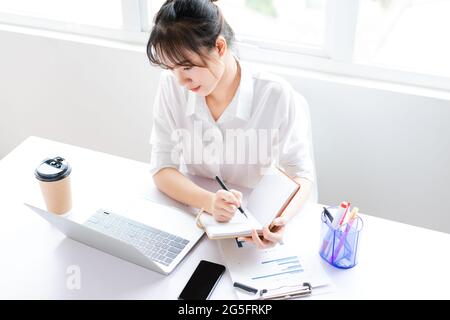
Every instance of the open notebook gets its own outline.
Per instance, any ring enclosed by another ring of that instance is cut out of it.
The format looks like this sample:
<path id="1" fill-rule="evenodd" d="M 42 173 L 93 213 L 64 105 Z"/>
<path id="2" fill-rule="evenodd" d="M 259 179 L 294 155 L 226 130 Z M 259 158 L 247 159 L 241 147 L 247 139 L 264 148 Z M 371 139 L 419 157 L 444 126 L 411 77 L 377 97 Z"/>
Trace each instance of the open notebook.
<path id="1" fill-rule="evenodd" d="M 261 235 L 263 227 L 270 224 L 274 218 L 281 216 L 284 210 L 300 188 L 300 185 L 291 178 L 280 169 L 271 166 L 266 172 L 258 184 L 251 192 L 246 202 L 246 205 L 241 207 L 247 215 L 248 219 L 239 211 L 237 210 L 233 218 L 227 222 L 218 222 L 209 214 L 202 214 L 199 219 L 199 224 L 203 227 L 209 238 L 214 239 L 234 238 L 241 236 L 250 236 L 253 229 L 257 230 Z M 218 185 L 217 189 L 221 188 Z"/>

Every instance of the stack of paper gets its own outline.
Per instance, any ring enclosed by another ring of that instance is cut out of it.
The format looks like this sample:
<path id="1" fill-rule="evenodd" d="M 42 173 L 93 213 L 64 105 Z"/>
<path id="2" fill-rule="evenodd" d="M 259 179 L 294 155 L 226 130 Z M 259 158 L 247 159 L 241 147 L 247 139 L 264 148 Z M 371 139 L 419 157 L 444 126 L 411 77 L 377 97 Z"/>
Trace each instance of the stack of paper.
<path id="1" fill-rule="evenodd" d="M 317 288 L 326 286 L 330 284 L 330 280 L 321 266 L 313 262 L 313 259 L 308 260 L 299 256 L 293 248 L 285 244 L 276 246 L 269 249 L 258 249 L 254 245 L 246 243 L 240 243 L 234 239 L 220 240 L 220 247 L 233 282 L 238 282 L 254 288 L 260 291 L 264 289 L 271 290 L 281 289 L 285 288 L 288 291 L 303 284 L 303 282 L 309 282 L 313 288 L 313 293 Z M 249 293 L 237 288 L 236 293 L 240 299 L 257 299 L 260 295 Z"/>

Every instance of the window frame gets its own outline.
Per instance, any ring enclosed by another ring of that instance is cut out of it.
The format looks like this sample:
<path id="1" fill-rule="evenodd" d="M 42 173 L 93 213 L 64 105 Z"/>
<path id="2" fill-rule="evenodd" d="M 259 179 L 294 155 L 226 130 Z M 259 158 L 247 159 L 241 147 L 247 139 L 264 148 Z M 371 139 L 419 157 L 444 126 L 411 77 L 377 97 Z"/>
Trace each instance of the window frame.
<path id="1" fill-rule="evenodd" d="M 414 72 L 397 68 L 358 63 L 354 61 L 353 56 L 357 24 L 359 0 L 345 0 L 345 4 L 334 0 L 327 0 L 326 7 L 326 24 L 324 46 L 319 47 L 262 41 L 255 38 L 236 35 L 236 43 L 241 58 L 247 60 L 278 66 L 300 69 L 335 75 L 388 82 L 398 84 L 409 85 L 438 90 L 450 91 L 450 77 Z M 112 29 L 93 26 L 73 24 L 39 18 L 18 15 L 0 12 L 0 24 L 19 26 L 98 38 L 140 45 L 146 44 L 151 26 L 148 8 L 150 0 L 122 0 L 123 29 Z"/>
<path id="2" fill-rule="evenodd" d="M 58 32 L 85 36 L 138 44 L 144 43 L 148 38 L 148 34 L 143 30 L 148 30 L 148 26 L 147 0 L 121 0 L 122 8 L 122 14 L 123 28 L 117 29 L 88 25 L 82 25 L 74 23 L 70 23 L 43 18 L 0 12 L 0 24 L 4 24 L 8 25 L 26 27 L 42 30 L 46 30 Z"/>

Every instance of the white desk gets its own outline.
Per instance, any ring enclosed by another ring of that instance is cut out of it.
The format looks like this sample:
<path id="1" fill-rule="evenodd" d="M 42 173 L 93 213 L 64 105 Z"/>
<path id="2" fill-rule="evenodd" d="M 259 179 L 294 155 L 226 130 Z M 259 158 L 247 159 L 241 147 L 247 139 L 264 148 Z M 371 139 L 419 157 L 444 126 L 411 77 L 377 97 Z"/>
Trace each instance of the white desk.
<path id="1" fill-rule="evenodd" d="M 164 276 L 66 238 L 58 231 L 22 204 L 26 194 L 34 193 L 40 197 L 38 186 L 33 175 L 34 168 L 44 157 L 60 155 L 66 157 L 73 166 L 72 178 L 74 205 L 75 210 L 91 210 L 126 194 L 155 192 L 147 164 L 34 137 L 30 137 L 0 161 L 0 251 L 2 255 L 0 267 L 0 299 L 175 299 L 201 258 L 224 264 L 216 243 L 204 237 L 170 276 Z M 334 283 L 335 289 L 332 293 L 309 297 L 316 299 L 450 299 L 450 235 L 377 218 L 367 215 L 362 215 L 365 224 L 359 249 L 360 255 L 359 264 L 352 269 L 342 270 L 331 267 L 318 256 L 320 218 L 321 206 L 310 204 L 291 223 L 286 232 L 285 241 L 297 241 L 301 251 L 316 256 Z M 228 271 L 211 296 L 212 299 L 236 299 Z M 81 289 L 69 290 L 66 285 L 67 278 L 66 269 L 73 264 L 79 266 L 81 271 Z"/>

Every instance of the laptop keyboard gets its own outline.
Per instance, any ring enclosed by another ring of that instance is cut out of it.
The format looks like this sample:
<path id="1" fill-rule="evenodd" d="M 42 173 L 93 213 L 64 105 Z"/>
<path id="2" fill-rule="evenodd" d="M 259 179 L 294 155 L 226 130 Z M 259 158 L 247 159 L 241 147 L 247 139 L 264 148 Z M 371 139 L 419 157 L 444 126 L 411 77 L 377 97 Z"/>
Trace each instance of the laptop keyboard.
<path id="1" fill-rule="evenodd" d="M 173 261 L 189 242 L 188 240 L 138 222 L 108 211 L 98 210 L 83 224 L 91 228 L 119 239 L 132 245 L 142 252 L 145 255 L 152 260 L 167 266 Z"/>

